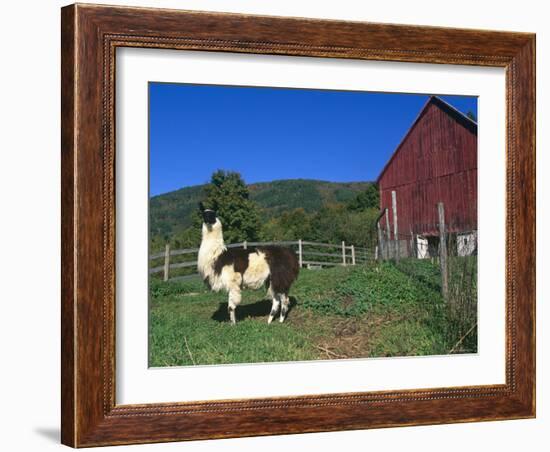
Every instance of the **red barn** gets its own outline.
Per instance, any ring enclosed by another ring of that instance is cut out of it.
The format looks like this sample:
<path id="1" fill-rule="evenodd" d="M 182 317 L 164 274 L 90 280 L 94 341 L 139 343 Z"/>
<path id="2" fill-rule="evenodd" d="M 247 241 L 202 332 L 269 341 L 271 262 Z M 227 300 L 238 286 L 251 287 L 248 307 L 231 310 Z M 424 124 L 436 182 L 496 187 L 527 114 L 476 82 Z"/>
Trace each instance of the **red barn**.
<path id="1" fill-rule="evenodd" d="M 444 202 L 446 227 L 448 232 L 469 232 L 477 230 L 477 123 L 472 120 L 438 97 L 431 96 L 383 169 L 377 180 L 380 193 L 380 208 L 389 210 L 390 229 L 393 235 L 392 191 L 396 191 L 396 205 L 399 239 L 420 235 L 425 237 L 436 236 L 438 232 L 438 222 L 437 203 Z M 380 221 L 385 230 L 385 217 Z"/>

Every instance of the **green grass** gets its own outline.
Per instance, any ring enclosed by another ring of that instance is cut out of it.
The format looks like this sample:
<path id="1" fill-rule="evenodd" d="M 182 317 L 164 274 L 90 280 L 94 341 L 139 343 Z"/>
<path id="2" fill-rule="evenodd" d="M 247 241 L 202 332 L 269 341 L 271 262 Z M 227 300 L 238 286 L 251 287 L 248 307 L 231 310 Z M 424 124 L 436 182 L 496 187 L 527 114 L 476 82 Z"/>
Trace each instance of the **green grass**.
<path id="1" fill-rule="evenodd" d="M 450 311 L 441 298 L 438 267 L 426 260 L 404 260 L 397 266 L 391 263 L 372 264 L 367 266 L 341 267 L 319 270 L 303 270 L 291 291 L 291 309 L 285 323 L 273 322 L 270 326 L 266 322 L 271 306 L 264 290 L 243 292 L 243 300 L 237 311 L 238 324 L 233 326 L 228 322 L 226 294 L 209 292 L 200 281 L 166 282 L 151 278 L 150 329 L 150 365 L 156 367 L 166 366 L 293 361 L 299 360 L 444 354 L 449 352 L 459 338 Z M 476 341 L 463 342 L 458 352 L 476 352 Z"/>

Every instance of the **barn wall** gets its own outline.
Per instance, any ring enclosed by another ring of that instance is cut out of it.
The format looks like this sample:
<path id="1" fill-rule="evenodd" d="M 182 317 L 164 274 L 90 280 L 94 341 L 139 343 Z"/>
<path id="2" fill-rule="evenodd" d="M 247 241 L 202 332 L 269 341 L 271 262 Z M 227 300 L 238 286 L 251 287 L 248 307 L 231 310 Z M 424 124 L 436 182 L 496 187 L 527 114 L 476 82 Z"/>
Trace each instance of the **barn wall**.
<path id="1" fill-rule="evenodd" d="M 418 234 L 433 235 L 437 234 L 437 203 L 442 201 L 445 205 L 446 222 L 451 232 L 477 230 L 477 131 L 469 129 L 432 100 L 426 107 L 417 121 L 388 164 L 378 181 L 381 195 L 381 208 L 388 208 L 391 214 L 391 191 L 395 189 L 397 196 L 398 226 L 400 234 Z M 393 218 L 390 214 L 391 229 L 393 233 Z"/>

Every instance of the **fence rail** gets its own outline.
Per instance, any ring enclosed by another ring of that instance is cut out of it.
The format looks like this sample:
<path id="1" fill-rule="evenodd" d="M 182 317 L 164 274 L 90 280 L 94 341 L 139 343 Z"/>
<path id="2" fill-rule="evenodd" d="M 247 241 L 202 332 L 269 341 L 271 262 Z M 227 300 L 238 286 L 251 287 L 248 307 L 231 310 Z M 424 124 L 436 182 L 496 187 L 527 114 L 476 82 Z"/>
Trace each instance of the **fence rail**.
<path id="1" fill-rule="evenodd" d="M 354 245 L 348 245 L 343 242 L 339 244 L 318 243 L 309 241 L 298 240 L 296 241 L 242 242 L 225 245 L 228 248 L 242 248 L 246 249 L 249 247 L 274 245 L 281 246 L 296 246 L 300 267 L 344 266 L 361 264 L 365 263 L 374 258 L 373 254 L 367 247 L 358 247 Z M 163 278 L 165 282 L 169 279 L 178 280 L 192 278 L 198 275 L 197 273 L 179 276 L 170 276 L 171 270 L 186 268 L 196 268 L 197 264 L 197 260 L 189 260 L 181 262 L 170 262 L 172 257 L 191 255 L 196 255 L 200 249 L 195 248 L 171 250 L 167 244 L 165 251 L 153 254 L 149 256 L 150 261 L 164 259 L 163 265 L 157 265 L 149 268 L 149 274 L 163 273 Z M 338 252 L 327 252 L 329 249 L 338 250 Z M 312 260 L 308 257 L 317 258 L 316 260 Z M 319 257 L 328 259 L 319 259 Z"/>

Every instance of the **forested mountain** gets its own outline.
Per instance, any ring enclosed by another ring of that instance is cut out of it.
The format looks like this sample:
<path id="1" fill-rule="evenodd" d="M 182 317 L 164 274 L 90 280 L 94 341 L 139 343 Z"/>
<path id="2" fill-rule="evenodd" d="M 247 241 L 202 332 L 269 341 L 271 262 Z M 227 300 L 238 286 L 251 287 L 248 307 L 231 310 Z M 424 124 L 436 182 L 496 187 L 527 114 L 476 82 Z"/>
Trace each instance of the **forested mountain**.
<path id="1" fill-rule="evenodd" d="M 251 200 L 255 202 L 260 207 L 264 221 L 301 207 L 307 213 L 316 213 L 323 207 L 335 204 L 345 204 L 351 202 L 361 192 L 365 191 L 372 182 L 348 182 L 342 183 L 302 179 L 292 179 L 252 184 L 248 185 Z M 198 202 L 204 199 L 206 184 L 182 188 L 175 191 L 153 197 L 150 201 L 150 229 L 152 237 L 169 237 L 174 234 L 193 225 L 193 213 L 196 212 Z"/>

